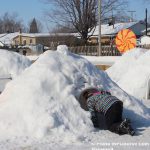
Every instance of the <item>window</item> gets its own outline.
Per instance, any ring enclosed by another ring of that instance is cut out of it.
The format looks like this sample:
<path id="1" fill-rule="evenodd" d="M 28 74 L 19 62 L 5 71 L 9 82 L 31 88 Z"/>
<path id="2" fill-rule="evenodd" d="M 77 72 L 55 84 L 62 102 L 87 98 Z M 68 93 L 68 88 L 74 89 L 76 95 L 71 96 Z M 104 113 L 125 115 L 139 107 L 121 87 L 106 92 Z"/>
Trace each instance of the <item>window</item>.
<path id="1" fill-rule="evenodd" d="M 32 39 L 30 39 L 30 44 L 32 44 Z"/>
<path id="2" fill-rule="evenodd" d="M 23 43 L 23 45 L 26 45 L 26 40 L 24 40 Z"/>

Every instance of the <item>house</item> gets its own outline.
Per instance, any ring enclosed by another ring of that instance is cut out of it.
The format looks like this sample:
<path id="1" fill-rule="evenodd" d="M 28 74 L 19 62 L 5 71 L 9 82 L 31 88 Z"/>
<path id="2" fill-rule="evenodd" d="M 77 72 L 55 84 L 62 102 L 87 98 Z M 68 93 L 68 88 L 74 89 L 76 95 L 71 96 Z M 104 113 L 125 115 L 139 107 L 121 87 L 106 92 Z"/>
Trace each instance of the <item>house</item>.
<path id="1" fill-rule="evenodd" d="M 118 32 L 124 29 L 129 29 L 133 31 L 136 35 L 137 38 L 141 38 L 139 37 L 143 36 L 143 31 L 145 28 L 145 23 L 141 21 L 137 22 L 133 22 L 123 23 L 117 23 L 113 25 L 105 24 L 106 25 L 101 25 L 101 36 L 102 36 L 101 40 L 102 44 L 110 44 L 111 40 L 115 38 Z M 99 43 L 98 42 L 98 36 L 99 30 L 99 26 L 96 26 L 95 31 L 94 30 L 90 33 L 89 32 L 89 36 L 91 34 L 92 35 L 89 39 L 89 42 L 95 44 Z M 93 32 L 93 35 L 92 34 Z"/>
<path id="2" fill-rule="evenodd" d="M 147 30 L 147 36 L 150 36 L 150 27 L 148 27 Z M 142 31 L 145 36 L 146 34 L 146 29 L 145 29 Z"/>
<path id="3" fill-rule="evenodd" d="M 76 40 L 77 37 L 75 33 L 28 33 L 14 32 L 16 33 L 12 33 L 0 34 L 0 42 L 7 46 L 11 46 L 26 45 L 37 45 L 39 44 L 50 47 L 53 46 L 60 44 L 68 44 L 70 42 L 71 44 L 71 41 Z"/>
<path id="4" fill-rule="evenodd" d="M 6 45 L 4 46 L 10 48 L 10 50 L 14 50 L 16 51 L 24 54 L 27 53 L 31 54 L 40 52 L 41 54 L 41 50 L 43 52 L 45 49 L 44 50 L 45 47 L 49 48 L 47 49 L 56 47 L 60 44 L 65 44 L 69 46 L 74 43 L 74 42 L 78 40 L 76 33 L 21 33 L 21 31 L 19 32 L 12 33 L 0 34 L 0 45 Z M 14 48 L 16 49 L 13 49 Z"/>
<path id="5" fill-rule="evenodd" d="M 13 45 L 36 45 L 40 44 L 48 47 L 52 47 L 53 46 L 54 48 L 55 44 L 57 46 L 59 44 L 67 44 L 67 42 L 68 42 L 75 39 L 74 33 L 21 33 L 19 34 L 15 37 L 13 39 Z"/>

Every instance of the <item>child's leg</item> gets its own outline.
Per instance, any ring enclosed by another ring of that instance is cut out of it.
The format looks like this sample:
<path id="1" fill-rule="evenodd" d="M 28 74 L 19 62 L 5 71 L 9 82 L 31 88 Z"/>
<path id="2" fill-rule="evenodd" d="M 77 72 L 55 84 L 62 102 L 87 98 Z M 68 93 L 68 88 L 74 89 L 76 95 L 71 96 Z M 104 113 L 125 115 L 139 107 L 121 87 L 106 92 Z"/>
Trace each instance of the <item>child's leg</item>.
<path id="1" fill-rule="evenodd" d="M 108 129 L 113 125 L 111 124 L 117 123 L 122 121 L 122 115 L 123 107 L 122 103 L 116 103 L 112 105 L 111 108 L 110 108 L 105 116 L 106 118 L 106 124 Z"/>
<path id="2" fill-rule="evenodd" d="M 95 111 L 94 115 L 95 114 L 92 118 L 91 118 L 95 128 L 96 127 L 97 127 L 101 129 L 108 129 L 113 125 L 111 124 L 117 123 L 122 121 L 122 112 L 123 108 L 121 103 L 115 103 L 108 111 L 106 115 L 105 115 L 100 112 Z"/>

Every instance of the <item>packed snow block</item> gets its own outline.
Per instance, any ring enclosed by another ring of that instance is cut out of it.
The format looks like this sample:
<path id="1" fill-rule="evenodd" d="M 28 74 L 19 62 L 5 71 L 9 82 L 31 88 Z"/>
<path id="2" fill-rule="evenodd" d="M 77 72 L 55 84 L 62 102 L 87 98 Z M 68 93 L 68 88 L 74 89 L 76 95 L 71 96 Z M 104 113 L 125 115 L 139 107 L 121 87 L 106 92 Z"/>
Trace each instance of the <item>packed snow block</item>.
<path id="1" fill-rule="evenodd" d="M 5 139 L 13 137 L 18 137 L 41 138 L 48 136 L 52 137 L 61 137 L 61 141 L 66 134 L 75 139 L 81 138 L 84 135 L 94 130 L 94 128 L 91 119 L 90 113 L 83 110 L 80 106 L 78 101 L 78 97 L 82 91 L 86 88 L 91 87 L 101 87 L 111 92 L 111 94 L 117 97 L 124 102 L 125 112 L 124 110 L 124 115 L 129 114 L 133 121 L 137 123 L 140 123 L 141 118 L 145 120 L 150 119 L 148 112 L 148 110 L 139 100 L 132 97 L 122 90 L 117 84 L 112 81 L 106 73 L 98 69 L 88 61 L 82 57 L 68 52 L 67 55 L 61 51 L 64 47 L 59 46 L 60 50 L 56 51 L 47 51 L 38 58 L 38 60 L 29 67 L 23 71 L 20 75 L 9 83 L 3 92 L 0 96 L 1 105 L 0 106 L 0 129 L 1 137 Z M 67 48 L 62 51 L 67 51 Z M 135 112 L 133 116 L 132 112 Z"/>
<path id="2" fill-rule="evenodd" d="M 147 97 L 147 91 L 149 91 L 149 86 L 147 85 L 149 81 L 150 75 L 150 60 L 149 62 L 150 56 L 150 51 L 145 49 L 136 48 L 126 53 L 111 67 L 106 71 L 111 79 L 117 83 L 121 88 L 131 95 L 141 99 L 146 99 Z"/>
<path id="3" fill-rule="evenodd" d="M 65 55 L 69 54 L 69 51 L 67 46 L 65 45 L 60 45 L 57 47 L 57 51 Z"/>

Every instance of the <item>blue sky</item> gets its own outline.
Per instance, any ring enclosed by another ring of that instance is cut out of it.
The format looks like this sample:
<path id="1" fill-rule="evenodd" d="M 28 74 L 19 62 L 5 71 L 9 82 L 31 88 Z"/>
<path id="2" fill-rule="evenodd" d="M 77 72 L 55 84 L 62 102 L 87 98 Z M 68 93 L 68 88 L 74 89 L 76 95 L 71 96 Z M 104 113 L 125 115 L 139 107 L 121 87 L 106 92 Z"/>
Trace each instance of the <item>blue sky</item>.
<path id="1" fill-rule="evenodd" d="M 145 18 L 145 10 L 147 7 L 148 11 L 148 16 L 150 16 L 150 0 L 149 3 L 147 3 L 143 0 L 128 0 L 129 2 L 129 6 L 128 10 L 135 11 L 136 11 L 134 14 L 136 19 L 141 20 L 144 18 Z"/>
<path id="2" fill-rule="evenodd" d="M 29 21 L 31 18 L 35 17 L 41 19 L 43 18 L 43 12 L 45 8 L 46 10 L 46 6 L 45 4 L 40 1 L 42 0 L 0 0 L 0 14 L 2 14 L 6 12 L 11 12 L 9 13 L 16 12 L 17 12 L 21 19 L 22 17 L 24 21 L 25 19 L 25 22 Z"/>
<path id="3" fill-rule="evenodd" d="M 45 4 L 41 2 L 43 0 L 0 0 L 0 15 L 4 14 L 6 12 L 12 13 L 13 12 L 17 12 L 19 16 L 19 18 L 21 18 L 23 19 L 25 24 L 29 24 L 27 23 L 34 17 L 44 22 L 44 10 L 49 8 L 50 6 Z M 133 10 L 137 12 L 133 15 L 135 15 L 136 19 L 140 20 L 144 18 L 145 16 L 145 8 L 148 8 L 149 12 L 148 13 L 150 17 L 150 3 L 148 4 L 147 4 L 143 2 L 145 0 L 128 0 L 129 2 L 129 8 L 126 10 Z"/>
<path id="4" fill-rule="evenodd" d="M 31 21 L 31 19 L 35 17 L 36 18 L 42 22 L 43 22 L 45 17 L 44 16 L 44 10 L 49 8 L 47 6 L 47 5 L 41 2 L 41 0 L 0 0 L 0 16 L 4 14 L 5 12 L 9 12 L 11 15 L 11 13 L 16 12 L 18 14 L 18 18 L 22 19 L 26 25 Z"/>

